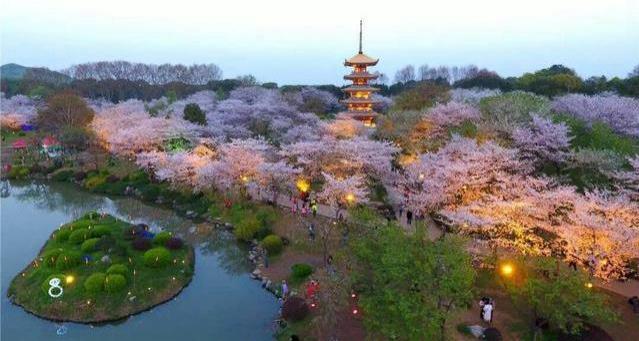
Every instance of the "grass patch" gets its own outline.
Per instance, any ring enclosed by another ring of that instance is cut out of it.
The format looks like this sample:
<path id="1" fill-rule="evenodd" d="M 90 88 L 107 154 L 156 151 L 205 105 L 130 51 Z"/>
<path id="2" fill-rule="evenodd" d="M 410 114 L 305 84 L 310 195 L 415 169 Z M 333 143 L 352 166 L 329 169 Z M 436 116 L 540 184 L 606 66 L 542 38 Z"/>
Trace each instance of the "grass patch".
<path id="1" fill-rule="evenodd" d="M 151 238 L 152 234 L 142 228 L 110 216 L 92 212 L 75 221 L 69 223 L 54 231 L 35 260 L 13 279 L 8 291 L 11 301 L 23 307 L 28 311 L 47 319 L 83 322 L 95 322 L 116 320 L 147 309 L 168 300 L 179 293 L 183 287 L 189 283 L 193 275 L 194 253 L 190 245 L 173 250 L 158 245 L 152 254 L 134 249 L 131 238 L 124 232 L 137 227 L 141 235 Z M 48 294 L 49 280 L 54 277 L 60 278 L 63 294 L 55 299 Z"/>

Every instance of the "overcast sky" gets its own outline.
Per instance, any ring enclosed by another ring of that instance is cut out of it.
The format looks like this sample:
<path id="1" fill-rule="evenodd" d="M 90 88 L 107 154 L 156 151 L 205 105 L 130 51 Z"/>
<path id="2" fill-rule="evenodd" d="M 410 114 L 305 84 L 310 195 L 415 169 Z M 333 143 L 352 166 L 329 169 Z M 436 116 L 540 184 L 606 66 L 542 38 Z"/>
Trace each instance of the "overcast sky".
<path id="1" fill-rule="evenodd" d="M 76 63 L 104 60 L 124 60 L 149 63 L 214 63 L 222 67 L 225 78 L 250 73 L 262 81 L 275 81 L 281 84 L 342 84 L 343 60 L 357 52 L 358 21 L 364 18 L 364 52 L 381 60 L 376 68 L 392 77 L 397 69 L 407 64 L 452 65 L 474 64 L 494 70 L 506 77 L 560 63 L 574 68 L 582 76 L 600 75 L 624 77 L 639 61 L 639 0 L 446 0 L 442 1 L 304 0 L 215 1 L 183 0 L 176 1 L 144 0 L 1 0 L 0 15 L 2 31 L 1 62 L 60 69 Z"/>

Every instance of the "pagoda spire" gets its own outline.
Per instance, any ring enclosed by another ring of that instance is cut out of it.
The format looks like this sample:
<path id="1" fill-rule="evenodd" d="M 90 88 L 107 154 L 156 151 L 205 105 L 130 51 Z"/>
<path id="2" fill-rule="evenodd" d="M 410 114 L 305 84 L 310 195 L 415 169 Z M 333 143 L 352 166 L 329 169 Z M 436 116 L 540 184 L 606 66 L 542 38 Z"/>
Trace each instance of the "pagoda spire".
<path id="1" fill-rule="evenodd" d="M 359 54 L 361 54 L 363 53 L 362 46 L 362 19 L 360 19 L 360 24 L 359 41 Z"/>

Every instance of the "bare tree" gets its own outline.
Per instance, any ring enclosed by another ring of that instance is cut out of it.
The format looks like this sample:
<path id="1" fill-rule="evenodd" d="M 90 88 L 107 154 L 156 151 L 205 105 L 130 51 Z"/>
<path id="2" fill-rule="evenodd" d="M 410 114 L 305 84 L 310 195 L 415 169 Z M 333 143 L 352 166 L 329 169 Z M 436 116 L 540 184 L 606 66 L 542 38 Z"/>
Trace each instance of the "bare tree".
<path id="1" fill-rule="evenodd" d="M 395 82 L 398 83 L 406 83 L 411 81 L 415 81 L 415 69 L 413 65 L 408 65 L 403 68 L 397 71 L 395 75 Z"/>

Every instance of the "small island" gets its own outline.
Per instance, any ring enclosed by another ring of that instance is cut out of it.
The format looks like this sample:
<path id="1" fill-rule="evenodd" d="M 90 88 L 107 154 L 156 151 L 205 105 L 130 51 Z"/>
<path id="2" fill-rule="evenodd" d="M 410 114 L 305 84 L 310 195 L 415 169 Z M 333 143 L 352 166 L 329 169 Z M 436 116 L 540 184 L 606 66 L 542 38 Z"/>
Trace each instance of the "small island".
<path id="1" fill-rule="evenodd" d="M 89 212 L 77 220 L 66 224 L 54 231 L 36 258 L 12 280 L 7 295 L 13 303 L 38 316 L 49 320 L 94 323 L 118 320 L 149 309 L 175 297 L 192 280 L 194 267 L 194 253 L 192 247 L 184 244 L 183 240 L 166 231 L 155 233 L 150 232 L 149 227 L 143 224 L 131 224 L 106 214 Z"/>

